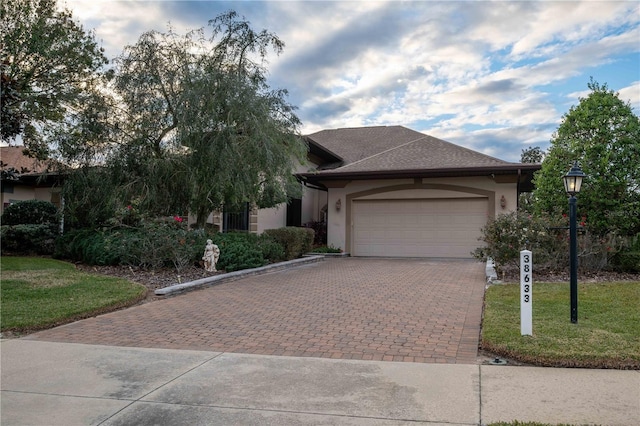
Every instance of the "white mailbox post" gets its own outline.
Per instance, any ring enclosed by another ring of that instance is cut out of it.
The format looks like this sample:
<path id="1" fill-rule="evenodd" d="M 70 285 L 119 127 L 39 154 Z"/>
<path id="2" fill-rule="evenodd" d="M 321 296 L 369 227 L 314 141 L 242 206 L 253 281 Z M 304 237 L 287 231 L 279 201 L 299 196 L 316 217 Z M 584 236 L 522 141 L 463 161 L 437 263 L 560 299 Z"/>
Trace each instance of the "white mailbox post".
<path id="1" fill-rule="evenodd" d="M 521 335 L 528 335 L 532 336 L 532 265 L 532 252 L 528 250 L 524 250 L 520 252 L 520 282 L 521 316 Z"/>

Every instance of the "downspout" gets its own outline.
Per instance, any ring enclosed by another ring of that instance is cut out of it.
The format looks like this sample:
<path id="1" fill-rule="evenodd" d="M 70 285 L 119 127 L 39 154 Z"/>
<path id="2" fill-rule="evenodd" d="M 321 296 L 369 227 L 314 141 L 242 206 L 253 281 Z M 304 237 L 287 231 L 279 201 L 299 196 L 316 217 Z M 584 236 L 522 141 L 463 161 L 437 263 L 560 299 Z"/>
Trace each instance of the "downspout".
<path id="1" fill-rule="evenodd" d="M 517 188 L 516 211 L 519 212 L 520 208 L 520 184 L 521 174 L 521 170 L 519 167 L 518 171 Z"/>

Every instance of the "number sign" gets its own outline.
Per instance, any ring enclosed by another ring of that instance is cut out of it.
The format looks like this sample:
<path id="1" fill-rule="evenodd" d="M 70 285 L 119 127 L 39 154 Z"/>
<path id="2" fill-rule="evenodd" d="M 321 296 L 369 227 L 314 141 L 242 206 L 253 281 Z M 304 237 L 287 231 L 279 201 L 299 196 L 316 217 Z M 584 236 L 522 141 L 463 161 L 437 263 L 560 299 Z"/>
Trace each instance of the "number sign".
<path id="1" fill-rule="evenodd" d="M 527 250 L 520 251 L 520 277 L 521 311 L 521 335 L 532 335 L 532 286 L 533 282 L 532 277 L 532 252 Z"/>

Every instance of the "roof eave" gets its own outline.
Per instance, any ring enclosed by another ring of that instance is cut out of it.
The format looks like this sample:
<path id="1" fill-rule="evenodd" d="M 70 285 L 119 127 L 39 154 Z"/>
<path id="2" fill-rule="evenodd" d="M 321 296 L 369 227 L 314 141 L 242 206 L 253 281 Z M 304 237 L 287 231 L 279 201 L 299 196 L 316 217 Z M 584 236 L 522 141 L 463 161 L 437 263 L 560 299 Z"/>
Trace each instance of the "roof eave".
<path id="1" fill-rule="evenodd" d="M 396 170 L 382 171 L 357 171 L 353 172 L 345 171 L 341 171 L 301 173 L 300 176 L 306 179 L 317 180 L 339 180 L 350 179 L 354 180 L 373 179 L 425 178 L 434 177 L 482 176 L 494 174 L 495 175 L 516 174 L 527 171 L 538 171 L 542 166 L 538 163 L 514 163 L 512 164 L 487 166 L 469 167 L 457 167 L 433 169 Z"/>

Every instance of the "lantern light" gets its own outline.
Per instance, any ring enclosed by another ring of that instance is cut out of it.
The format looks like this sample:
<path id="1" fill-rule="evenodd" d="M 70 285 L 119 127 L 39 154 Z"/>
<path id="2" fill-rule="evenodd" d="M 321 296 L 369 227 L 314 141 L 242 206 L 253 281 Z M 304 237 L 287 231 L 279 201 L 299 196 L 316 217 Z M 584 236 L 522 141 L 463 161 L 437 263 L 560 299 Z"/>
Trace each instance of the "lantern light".
<path id="1" fill-rule="evenodd" d="M 573 166 L 567 174 L 563 178 L 565 190 L 570 196 L 574 196 L 580 192 L 581 187 L 583 178 L 587 175 L 580 169 L 577 161 L 575 161 Z"/>

